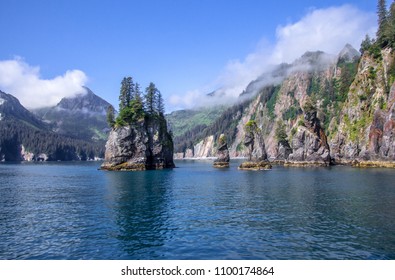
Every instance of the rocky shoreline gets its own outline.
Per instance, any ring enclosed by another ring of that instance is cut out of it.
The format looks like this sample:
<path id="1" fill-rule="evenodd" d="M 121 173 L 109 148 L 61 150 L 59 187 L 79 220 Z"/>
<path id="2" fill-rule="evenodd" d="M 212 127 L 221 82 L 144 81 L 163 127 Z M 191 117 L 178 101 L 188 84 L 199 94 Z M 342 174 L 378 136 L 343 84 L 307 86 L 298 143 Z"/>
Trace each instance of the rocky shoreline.
<path id="1" fill-rule="evenodd" d="M 240 170 L 251 170 L 255 171 L 264 170 L 268 170 L 272 169 L 272 165 L 267 161 L 245 161 L 247 162 L 243 162 L 238 168 Z"/>
<path id="2" fill-rule="evenodd" d="M 318 162 L 311 162 L 305 161 L 301 162 L 280 160 L 270 160 L 266 163 L 272 166 L 299 167 L 318 167 L 341 166 L 349 166 L 359 168 L 391 168 L 395 169 L 395 161 L 378 161 L 360 160 L 346 161 L 326 163 Z M 203 157 L 195 158 L 191 157 L 189 158 L 179 158 L 175 159 L 176 161 L 189 160 L 205 161 L 209 160 L 213 160 L 216 158 L 210 157 L 205 158 Z M 245 164 L 247 166 L 252 166 L 256 165 L 258 166 L 263 164 L 261 164 L 247 161 L 241 164 L 241 165 Z M 245 160 L 245 157 L 233 157 L 229 160 Z M 238 169 L 243 170 L 243 167 Z"/>

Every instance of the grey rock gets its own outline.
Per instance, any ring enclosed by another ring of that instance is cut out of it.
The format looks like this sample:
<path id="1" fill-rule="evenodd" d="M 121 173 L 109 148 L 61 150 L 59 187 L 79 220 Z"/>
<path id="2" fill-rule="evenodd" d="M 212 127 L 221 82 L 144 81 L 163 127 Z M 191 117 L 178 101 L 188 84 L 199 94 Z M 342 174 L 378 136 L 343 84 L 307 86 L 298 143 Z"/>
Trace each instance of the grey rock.
<path id="1" fill-rule="evenodd" d="M 229 167 L 229 163 L 230 159 L 229 152 L 225 135 L 222 134 L 219 138 L 218 144 L 219 146 L 217 152 L 217 158 L 214 162 L 214 167 Z"/>
<path id="2" fill-rule="evenodd" d="M 151 121 L 142 121 L 122 127 L 114 128 L 111 131 L 106 145 L 105 160 L 100 169 L 109 170 L 138 170 L 159 169 L 175 167 L 173 160 L 173 143 L 171 135 L 167 131 L 165 119 Z"/>
<path id="3" fill-rule="evenodd" d="M 292 152 L 287 159 L 291 162 L 307 162 L 316 163 L 322 165 L 329 165 L 331 161 L 330 154 L 329 146 L 324 132 L 320 125 L 319 121 L 316 116 L 316 112 L 310 113 L 305 113 L 305 126 L 299 126 L 297 132 L 293 137 L 291 146 L 292 148 Z"/>

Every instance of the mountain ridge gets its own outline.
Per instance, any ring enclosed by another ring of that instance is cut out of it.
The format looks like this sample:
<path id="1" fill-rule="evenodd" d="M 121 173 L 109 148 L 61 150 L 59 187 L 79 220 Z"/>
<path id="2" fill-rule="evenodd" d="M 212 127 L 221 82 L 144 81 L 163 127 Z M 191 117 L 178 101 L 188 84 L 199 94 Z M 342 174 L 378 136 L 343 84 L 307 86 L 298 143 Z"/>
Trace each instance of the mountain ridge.
<path id="1" fill-rule="evenodd" d="M 104 157 L 104 145 L 101 143 L 94 143 L 71 137 L 59 134 L 51 130 L 51 125 L 42 121 L 34 114 L 21 105 L 18 99 L 12 95 L 0 91 L 0 161 L 24 161 L 85 160 L 92 160 Z"/>
<path id="2" fill-rule="evenodd" d="M 323 164 L 342 163 L 371 160 L 382 161 L 395 161 L 392 134 L 395 126 L 392 121 L 395 86 L 394 87 L 395 70 L 394 51 L 390 48 L 384 48 L 379 54 L 366 52 L 362 55 L 348 44 L 335 56 L 329 56 L 322 52 L 307 52 L 292 64 L 283 64 L 278 67 L 282 81 L 278 83 L 267 84 L 258 82 L 265 79 L 265 74 L 250 83 L 242 94 L 250 93 L 251 98 L 242 105 L 237 104 L 225 111 L 222 117 L 223 123 L 232 124 L 229 148 L 231 157 L 244 157 L 248 156 L 242 140 L 245 136 L 245 124 L 250 120 L 255 120 L 262 132 L 269 157 L 274 160 L 298 164 L 302 163 L 309 164 L 313 162 L 312 158 L 319 159 L 319 155 L 324 155 Z M 178 157 L 210 157 L 216 153 L 215 140 L 227 129 L 217 125 L 217 130 L 209 127 L 195 137 L 189 137 L 192 145 L 180 145 L 176 142 L 176 147 L 183 147 L 183 150 L 177 149 Z M 349 150 L 353 151 L 353 156 L 345 156 Z M 330 152 L 330 158 L 327 157 L 328 152 L 322 153 L 326 149 Z M 356 135 L 360 135 L 360 142 L 356 141 Z M 341 139 L 340 144 L 333 139 Z M 336 146 L 339 153 L 335 153 Z"/>
<path id="3" fill-rule="evenodd" d="M 95 141 L 104 143 L 107 139 L 110 129 L 107 123 L 106 116 L 107 108 L 111 105 L 109 103 L 94 93 L 88 88 L 84 87 L 86 89 L 86 93 L 75 95 L 77 96 L 64 98 L 55 106 L 51 107 L 37 109 L 33 111 L 37 116 L 50 125 L 55 132 L 76 138 L 79 138 L 88 141 Z"/>

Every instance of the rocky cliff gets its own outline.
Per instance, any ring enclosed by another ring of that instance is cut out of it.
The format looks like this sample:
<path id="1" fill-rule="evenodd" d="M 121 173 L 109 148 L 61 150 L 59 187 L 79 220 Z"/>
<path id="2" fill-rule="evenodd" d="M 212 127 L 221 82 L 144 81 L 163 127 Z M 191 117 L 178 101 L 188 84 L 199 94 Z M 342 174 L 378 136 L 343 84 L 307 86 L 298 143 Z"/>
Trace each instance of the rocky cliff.
<path id="1" fill-rule="evenodd" d="M 329 165 L 331 162 L 329 146 L 327 142 L 327 138 L 318 118 L 317 117 L 317 113 L 313 108 L 313 111 L 304 111 L 304 123 L 298 125 L 297 131 L 292 139 L 291 147 L 292 151 L 287 157 L 283 159 L 288 160 L 287 165 Z"/>
<path id="2" fill-rule="evenodd" d="M 173 160 L 173 143 L 172 138 L 167 129 L 166 120 L 162 117 L 158 117 L 154 119 L 146 118 L 134 123 L 123 126 L 115 127 L 111 130 L 106 146 L 105 156 L 105 160 L 101 167 L 104 170 L 144 170 L 170 168 L 175 167 Z"/>
<path id="3" fill-rule="evenodd" d="M 223 134 L 221 134 L 218 141 L 217 157 L 214 161 L 214 162 L 213 166 L 217 168 L 224 168 L 229 167 L 229 160 L 230 162 L 229 152 L 227 144 L 227 140 L 225 135 Z"/>
<path id="4" fill-rule="evenodd" d="M 348 44 L 337 55 L 329 55 L 322 52 L 308 52 L 290 65 L 281 65 L 281 82 L 277 79 L 275 84 L 267 85 L 257 88 L 258 81 L 253 81 L 248 88 L 255 88 L 255 93 L 245 90 L 252 98 L 243 105 L 238 104 L 224 112 L 216 122 L 227 124 L 225 128 L 216 125 L 216 129 L 208 128 L 204 138 L 199 139 L 194 143 L 206 143 L 204 151 L 213 151 L 215 143 L 221 133 L 227 132 L 230 157 L 246 157 L 250 154 L 259 153 L 259 145 L 250 146 L 243 142 L 247 134 L 245 124 L 253 119 L 260 131 L 260 136 L 265 146 L 268 158 L 272 161 L 279 160 L 288 164 L 302 165 L 307 164 L 329 165 L 333 163 L 359 164 L 365 162 L 391 162 L 395 161 L 395 104 L 395 56 L 392 48 L 385 48 L 378 52 L 366 52 L 362 55 Z M 200 152 L 199 157 L 206 156 Z"/>
<path id="5" fill-rule="evenodd" d="M 353 161 L 395 161 L 395 86 L 394 82 L 395 72 L 395 55 L 392 49 L 388 48 L 383 50 L 375 56 L 367 53 L 362 57 L 358 67 L 358 72 L 349 90 L 347 98 L 340 115 L 340 120 L 332 126 L 330 140 L 331 154 L 335 161 L 339 163 L 349 163 Z"/>

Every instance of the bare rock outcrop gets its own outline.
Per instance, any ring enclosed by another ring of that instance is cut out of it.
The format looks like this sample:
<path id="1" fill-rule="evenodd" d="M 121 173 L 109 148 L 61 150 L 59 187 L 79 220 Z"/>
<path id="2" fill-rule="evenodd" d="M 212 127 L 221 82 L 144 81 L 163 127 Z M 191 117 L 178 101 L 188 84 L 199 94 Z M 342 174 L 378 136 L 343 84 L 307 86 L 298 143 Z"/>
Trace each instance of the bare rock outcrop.
<path id="1" fill-rule="evenodd" d="M 330 142 L 331 154 L 335 162 L 339 164 L 350 164 L 354 166 L 365 167 L 386 167 L 395 166 L 395 85 L 394 80 L 395 58 L 395 54 L 391 48 L 382 49 L 378 55 L 379 59 L 366 52 L 361 59 L 356 76 L 353 83 L 350 88 L 345 105 L 341 113 L 341 119 L 337 130 Z"/>
<path id="2" fill-rule="evenodd" d="M 230 158 L 229 154 L 229 150 L 227 144 L 226 136 L 223 134 L 221 134 L 218 141 L 218 145 L 217 158 L 214 162 L 213 166 L 219 168 L 224 168 L 229 167 Z"/>
<path id="3" fill-rule="evenodd" d="M 266 151 L 265 147 L 265 143 L 260 130 L 257 126 L 256 121 L 250 120 L 245 126 L 245 130 L 246 132 L 245 137 L 244 144 L 248 149 L 249 158 L 248 161 L 242 163 L 239 167 L 239 169 L 244 170 L 264 170 L 271 169 L 272 167 L 268 160 Z"/>
<path id="4" fill-rule="evenodd" d="M 105 160 L 101 167 L 104 170 L 128 170 L 133 171 L 138 170 L 161 169 L 175 167 L 173 160 L 173 143 L 171 135 L 167 131 L 165 118 L 157 120 L 144 120 L 124 126 L 118 127 L 114 127 L 110 133 L 106 146 L 105 156 Z"/>
<path id="5" fill-rule="evenodd" d="M 293 152 L 289 156 L 286 165 L 321 165 L 326 166 L 331 163 L 330 150 L 327 142 L 327 138 L 318 118 L 317 117 L 317 113 L 311 105 L 305 106 L 304 119 L 304 126 L 299 126 L 296 133 L 293 138 L 291 144 Z"/>

